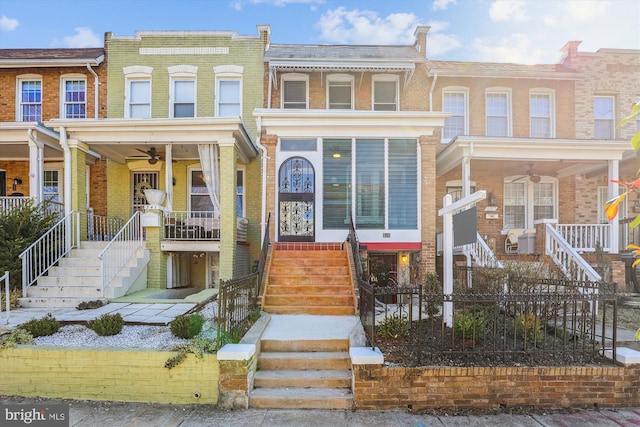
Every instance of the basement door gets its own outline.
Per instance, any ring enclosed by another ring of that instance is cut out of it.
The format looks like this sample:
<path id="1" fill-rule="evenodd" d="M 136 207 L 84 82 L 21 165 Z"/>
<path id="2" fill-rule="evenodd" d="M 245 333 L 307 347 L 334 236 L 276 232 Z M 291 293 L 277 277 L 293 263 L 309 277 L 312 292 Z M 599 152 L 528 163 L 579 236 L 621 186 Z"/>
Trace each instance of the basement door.
<path id="1" fill-rule="evenodd" d="M 314 219 L 315 199 L 315 175 L 313 167 L 307 159 L 300 157 L 292 157 L 284 162 L 280 167 L 279 176 L 278 210 L 279 214 L 279 241 L 286 242 L 313 242 L 315 238 L 315 223 Z"/>

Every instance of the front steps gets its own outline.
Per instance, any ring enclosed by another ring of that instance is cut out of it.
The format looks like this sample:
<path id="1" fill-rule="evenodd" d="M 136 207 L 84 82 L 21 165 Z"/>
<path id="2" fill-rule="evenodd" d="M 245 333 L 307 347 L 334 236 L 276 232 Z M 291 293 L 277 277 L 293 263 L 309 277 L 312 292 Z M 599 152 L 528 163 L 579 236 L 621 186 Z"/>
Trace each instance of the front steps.
<path id="1" fill-rule="evenodd" d="M 297 244 L 302 250 L 291 249 L 287 248 L 283 249 L 277 244 L 273 251 L 262 307 L 265 312 L 276 314 L 350 315 L 355 315 L 355 300 L 351 278 L 347 252 L 340 248 L 340 244 Z"/>
<path id="2" fill-rule="evenodd" d="M 149 255 L 146 249 L 141 250 L 134 259 L 129 262 L 112 281 L 106 289 L 103 297 L 101 288 L 102 274 L 98 256 L 108 242 L 102 242 L 82 241 L 79 249 L 72 249 L 69 254 L 60 260 L 57 266 L 50 268 L 47 275 L 39 278 L 36 283 L 27 289 L 27 297 L 20 298 L 19 302 L 22 307 L 33 308 L 76 307 L 80 302 L 101 299 L 111 299 L 124 295 L 138 277 L 145 272 L 145 268 L 149 259 Z"/>
<path id="3" fill-rule="evenodd" d="M 261 352 L 258 358 L 258 369 L 254 378 L 254 388 L 250 394 L 250 408 L 312 409 L 351 409 L 353 405 L 351 362 L 349 355 L 349 339 L 293 340 L 277 340 L 263 339 L 260 344 Z"/>

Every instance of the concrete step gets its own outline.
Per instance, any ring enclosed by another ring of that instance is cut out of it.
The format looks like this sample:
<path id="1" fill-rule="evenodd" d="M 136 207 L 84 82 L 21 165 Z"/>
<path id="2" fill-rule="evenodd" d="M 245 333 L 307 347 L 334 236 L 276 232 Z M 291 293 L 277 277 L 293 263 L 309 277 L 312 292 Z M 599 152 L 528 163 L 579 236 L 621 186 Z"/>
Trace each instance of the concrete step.
<path id="1" fill-rule="evenodd" d="M 257 408 L 308 409 L 352 409 L 353 405 L 353 395 L 349 389 L 341 388 L 313 388 L 283 387 L 281 388 L 256 388 L 250 393 L 249 402 L 250 407 Z"/>
<path id="2" fill-rule="evenodd" d="M 100 286 L 75 286 L 71 287 L 65 286 L 44 286 L 38 285 L 29 287 L 28 294 L 30 298 L 63 298 L 74 297 L 72 298 L 80 297 L 86 299 L 96 299 L 102 297 L 102 291 Z"/>
<path id="3" fill-rule="evenodd" d="M 260 343 L 261 352 L 348 352 L 349 348 L 349 339 L 320 339 L 298 340 L 281 340 L 263 339 Z"/>
<path id="4" fill-rule="evenodd" d="M 355 307 L 337 306 L 317 306 L 313 307 L 301 306 L 274 306 L 264 305 L 263 309 L 266 313 L 277 314 L 302 314 L 325 315 L 355 315 Z"/>
<path id="5" fill-rule="evenodd" d="M 25 308 L 56 308 L 77 307 L 81 302 L 93 300 L 98 298 L 69 297 L 59 297 L 35 298 L 28 297 L 24 298 L 19 298 L 20 305 Z"/>
<path id="6" fill-rule="evenodd" d="M 49 269 L 48 276 L 60 276 L 64 277 L 75 276 L 82 276 L 87 277 L 94 276 L 101 276 L 101 269 L 99 264 L 97 265 L 92 265 L 62 266 L 56 266 Z"/>
<path id="7" fill-rule="evenodd" d="M 296 387 L 307 388 L 311 387 L 318 388 L 342 388 L 349 389 L 351 385 L 352 375 L 350 370 L 319 370 L 309 371 L 287 370 L 274 370 L 272 371 L 257 371 L 254 378 L 254 387 L 261 388 Z"/>
<path id="8" fill-rule="evenodd" d="M 347 370 L 351 369 L 351 360 L 348 352 L 262 352 L 258 360 L 258 370 Z"/>
<path id="9" fill-rule="evenodd" d="M 103 249 L 99 248 L 76 248 L 69 251 L 68 257 L 75 258 L 94 258 L 98 259 L 98 255 L 99 256 Z"/>
<path id="10" fill-rule="evenodd" d="M 101 287 L 102 280 L 102 276 L 78 276 L 71 274 L 67 276 L 43 276 L 38 279 L 37 284 L 39 286 L 46 286 L 50 287 L 57 286 L 64 286 L 72 289 L 76 287 L 91 286 Z M 130 273 L 128 267 L 126 267 L 121 271 L 121 275 L 114 278 L 110 285 L 115 286 L 120 286 L 122 282 L 121 276 L 126 276 Z"/>
<path id="11" fill-rule="evenodd" d="M 102 250 L 106 247 L 109 242 L 103 241 L 81 241 L 80 244 L 80 249 L 97 249 Z"/>
<path id="12" fill-rule="evenodd" d="M 272 295 L 269 293 L 265 298 L 265 304 L 271 306 L 278 306 L 301 305 L 313 307 L 318 306 L 353 306 L 354 303 L 352 295 L 314 295 L 306 293 L 303 293 L 287 295 L 280 294 L 276 295 Z"/>
<path id="13" fill-rule="evenodd" d="M 58 267 L 78 267 L 82 266 L 87 267 L 101 267 L 101 261 L 98 257 L 88 258 L 81 258 L 83 257 L 76 258 L 72 258 L 66 257 L 61 259 L 58 263 Z"/>

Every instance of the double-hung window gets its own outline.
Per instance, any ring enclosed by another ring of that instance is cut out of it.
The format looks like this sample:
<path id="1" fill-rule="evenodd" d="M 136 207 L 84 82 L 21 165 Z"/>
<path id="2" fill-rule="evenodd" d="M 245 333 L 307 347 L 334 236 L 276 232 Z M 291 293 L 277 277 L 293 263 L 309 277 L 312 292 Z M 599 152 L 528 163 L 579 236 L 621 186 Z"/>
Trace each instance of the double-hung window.
<path id="1" fill-rule="evenodd" d="M 72 78 L 63 78 L 62 85 L 63 96 L 62 97 L 62 117 L 68 119 L 81 119 L 86 118 L 86 79 Z"/>
<path id="2" fill-rule="evenodd" d="M 151 84 L 153 68 L 151 67 L 134 65 L 123 68 L 123 73 L 125 77 L 125 95 L 124 118 L 140 118 L 145 119 L 151 117 Z"/>
<path id="3" fill-rule="evenodd" d="M 44 173 L 43 191 L 44 199 L 55 202 L 61 202 L 62 200 L 61 195 L 60 170 L 45 170 Z"/>
<path id="4" fill-rule="evenodd" d="M 189 65 L 177 65 L 168 67 L 170 79 L 170 117 L 174 118 L 189 117 L 196 117 L 196 79 L 198 67 Z"/>
<path id="5" fill-rule="evenodd" d="M 443 93 L 443 111 L 446 112 L 451 113 L 451 117 L 447 118 L 444 125 L 442 138 L 447 141 L 457 136 L 466 134 L 467 119 L 466 114 L 467 108 L 466 95 L 466 91 L 462 90 L 445 90 Z"/>
<path id="6" fill-rule="evenodd" d="M 614 139 L 615 135 L 614 130 L 614 97 L 610 96 L 596 96 L 594 99 L 594 139 Z"/>
<path id="7" fill-rule="evenodd" d="M 42 81 L 34 79 L 20 79 L 18 82 L 18 96 L 17 121 L 29 122 L 36 121 L 42 121 Z"/>
<path id="8" fill-rule="evenodd" d="M 510 99 L 509 92 L 503 91 L 492 91 L 494 90 L 486 92 L 486 135 L 502 137 L 511 136 L 510 115 Z"/>
<path id="9" fill-rule="evenodd" d="M 231 64 L 227 64 L 214 67 L 213 70 L 215 77 L 215 116 L 222 117 L 242 117 L 242 79 L 244 67 Z"/>
<path id="10" fill-rule="evenodd" d="M 507 229 L 517 228 L 522 229 L 534 227 L 534 221 L 545 219 L 552 219 L 557 218 L 557 180 L 549 177 L 541 177 L 541 181 L 537 182 L 530 181 L 527 177 L 518 176 L 514 177 L 506 177 L 504 183 L 504 228 Z"/>
<path id="11" fill-rule="evenodd" d="M 327 79 L 327 109 L 353 109 L 353 77 L 349 75 L 330 75 Z"/>
<path id="12" fill-rule="evenodd" d="M 383 75 L 379 76 L 373 76 L 373 111 L 397 111 L 399 103 L 398 100 L 399 96 L 398 91 L 398 77 L 393 75 Z"/>
<path id="13" fill-rule="evenodd" d="M 189 203 L 189 208 L 190 212 L 213 212 L 214 210 L 213 203 L 207 189 L 202 170 L 198 169 L 190 169 Z"/>
<path id="14" fill-rule="evenodd" d="M 308 76 L 300 74 L 289 74 L 282 77 L 282 109 L 308 109 Z"/>
<path id="15" fill-rule="evenodd" d="M 245 190 L 244 179 L 245 173 L 244 169 L 238 169 L 236 172 L 237 175 L 236 180 L 236 213 L 237 217 L 244 217 L 245 213 L 244 206 L 245 208 L 245 200 L 244 202 L 245 194 Z"/>
<path id="16" fill-rule="evenodd" d="M 554 137 L 554 123 L 553 119 L 554 115 L 554 111 L 553 98 L 551 93 L 532 92 L 530 95 L 530 137 L 535 138 L 550 138 Z"/>

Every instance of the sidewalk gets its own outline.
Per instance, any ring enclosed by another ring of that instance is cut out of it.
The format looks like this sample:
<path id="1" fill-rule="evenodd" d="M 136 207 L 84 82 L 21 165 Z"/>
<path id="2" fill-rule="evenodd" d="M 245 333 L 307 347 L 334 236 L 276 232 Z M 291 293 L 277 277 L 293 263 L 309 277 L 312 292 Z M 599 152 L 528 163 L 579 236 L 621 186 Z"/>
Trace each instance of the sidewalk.
<path id="1" fill-rule="evenodd" d="M 139 403 L 108 402 L 0 397 L 0 406 L 7 404 L 70 404 L 69 426 L 80 427 L 157 427 L 191 427 L 213 426 L 238 427 L 259 426 L 263 427 L 298 426 L 304 427 L 329 426 L 333 427 L 348 426 L 376 427 L 374 426 L 447 427 L 463 426 L 468 427 L 494 427 L 505 426 L 538 427 L 542 426 L 555 427 L 592 427 L 615 427 L 640 425 L 640 407 L 615 410 L 588 411 L 584 410 L 570 411 L 536 410 L 535 413 L 519 415 L 508 414 L 451 416 L 447 415 L 421 415 L 399 410 L 381 411 L 305 410 L 281 410 L 253 409 L 237 411 L 224 411 L 208 405 L 196 406 L 159 405 Z"/>

